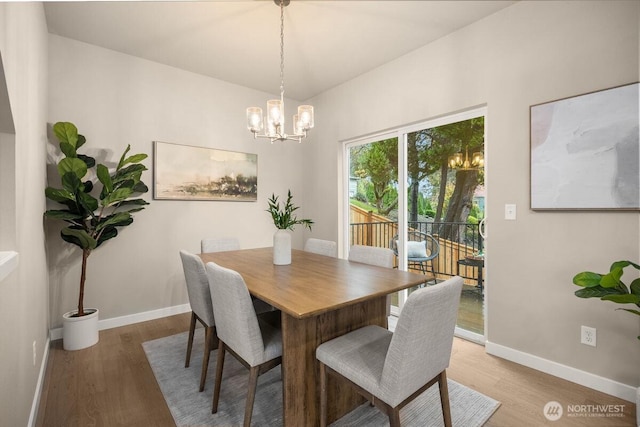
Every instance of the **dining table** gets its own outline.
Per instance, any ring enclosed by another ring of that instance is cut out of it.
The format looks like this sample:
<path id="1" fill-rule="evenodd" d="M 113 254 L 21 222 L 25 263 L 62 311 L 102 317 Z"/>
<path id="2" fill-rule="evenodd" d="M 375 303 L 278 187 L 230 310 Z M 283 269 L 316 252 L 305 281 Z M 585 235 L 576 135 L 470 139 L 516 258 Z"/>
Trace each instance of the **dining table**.
<path id="1" fill-rule="evenodd" d="M 322 343 L 356 329 L 368 325 L 387 327 L 387 296 L 392 293 L 422 284 L 435 278 L 426 275 L 375 266 L 293 249 L 290 265 L 273 265 L 273 247 L 199 254 L 204 263 L 212 262 L 238 272 L 244 279 L 250 294 L 266 302 L 281 311 L 282 344 L 283 348 L 282 372 L 283 390 L 283 426 L 319 426 L 319 367 L 315 355 L 316 348 Z M 338 419 L 365 401 L 355 391 L 331 378 L 327 385 L 328 391 L 327 413 L 329 422 Z"/>

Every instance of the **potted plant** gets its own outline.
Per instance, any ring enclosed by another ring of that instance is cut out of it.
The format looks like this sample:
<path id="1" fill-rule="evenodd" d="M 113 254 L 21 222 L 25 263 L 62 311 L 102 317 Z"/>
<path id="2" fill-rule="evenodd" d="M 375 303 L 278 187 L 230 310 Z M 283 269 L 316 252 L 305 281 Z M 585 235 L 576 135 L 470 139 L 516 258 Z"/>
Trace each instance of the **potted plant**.
<path id="1" fill-rule="evenodd" d="M 627 266 L 633 266 L 635 269 L 640 270 L 640 265 L 629 261 L 616 261 L 611 265 L 609 273 L 605 274 L 601 274 L 587 271 L 579 273 L 573 278 L 573 283 L 583 288 L 575 291 L 575 295 L 582 298 L 599 298 L 603 300 L 621 304 L 635 304 L 635 306 L 640 308 L 640 277 L 633 280 L 628 288 L 621 280 L 624 270 Z M 636 315 L 640 317 L 640 309 L 632 308 L 618 308 L 618 310 L 623 310 Z M 640 386 L 636 390 L 636 408 L 640 408 Z M 640 427 L 640 410 L 636 409 L 636 423 Z M 640 335 L 636 338 L 640 340 Z"/>
<path id="2" fill-rule="evenodd" d="M 267 211 L 271 214 L 274 224 L 277 229 L 273 239 L 274 245 L 273 261 L 275 265 L 287 265 L 291 263 L 291 236 L 288 230 L 293 231 L 295 225 L 301 224 L 307 227 L 311 230 L 312 220 L 308 219 L 298 219 L 294 213 L 299 207 L 292 204 L 292 195 L 290 190 L 288 190 L 287 201 L 281 209 L 278 197 L 273 194 L 268 200 L 268 207 Z"/>
<path id="3" fill-rule="evenodd" d="M 142 210 L 149 203 L 133 195 L 147 192 L 148 188 L 141 180 L 141 175 L 147 168 L 140 162 L 147 158 L 147 154 L 138 154 L 127 156 L 130 146 L 126 148 L 114 170 L 110 172 L 106 165 L 96 163 L 95 159 L 76 152 L 86 141 L 85 137 L 79 134 L 75 124 L 67 122 L 58 122 L 52 127 L 64 157 L 57 163 L 57 169 L 61 179 L 62 188 L 46 187 L 45 196 L 49 199 L 60 204 L 63 208 L 49 209 L 43 214 L 47 217 L 61 220 L 69 224 L 59 232 L 63 240 L 79 247 L 82 251 L 82 258 L 78 305 L 77 310 L 63 314 L 63 345 L 66 350 L 76 350 L 94 345 L 98 340 L 98 309 L 85 309 L 83 301 L 85 288 L 87 260 L 91 253 L 107 241 L 118 235 L 118 228 L 130 225 L 133 221 L 132 213 Z M 95 169 L 95 176 L 103 188 L 98 190 L 88 174 Z"/>

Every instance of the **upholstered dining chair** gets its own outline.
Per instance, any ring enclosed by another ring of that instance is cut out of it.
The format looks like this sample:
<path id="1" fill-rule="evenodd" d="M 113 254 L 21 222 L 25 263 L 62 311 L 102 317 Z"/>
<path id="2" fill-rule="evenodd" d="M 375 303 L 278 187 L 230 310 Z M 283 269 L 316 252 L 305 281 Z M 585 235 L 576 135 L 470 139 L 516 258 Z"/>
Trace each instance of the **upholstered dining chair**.
<path id="1" fill-rule="evenodd" d="M 451 420 L 446 373 L 450 358 L 458 308 L 463 281 L 460 277 L 456 276 L 436 285 L 419 289 L 410 294 L 400 315 L 394 332 L 374 325 L 366 326 L 324 343 L 317 348 L 316 355 L 320 365 L 321 409 L 321 427 L 326 427 L 327 407 L 327 375 L 345 378 L 362 395 L 388 415 L 391 427 L 400 427 L 400 410 L 434 384 L 438 383 L 445 427 L 451 426 Z"/>
<path id="2" fill-rule="evenodd" d="M 245 405 L 244 426 L 250 427 L 257 384 L 258 376 L 281 364 L 282 360 L 282 336 L 280 328 L 280 311 L 272 311 L 257 315 L 253 307 L 251 298 L 243 278 L 238 272 L 220 266 L 210 261 L 206 266 L 210 287 L 219 340 L 215 385 L 212 403 L 212 414 L 217 412 L 221 386 L 225 354 L 228 351 L 250 371 L 247 396 Z"/>
<path id="3" fill-rule="evenodd" d="M 337 257 L 337 243 L 334 241 L 320 239 L 314 238 L 309 238 L 305 243 L 304 247 L 304 251 L 327 256 L 332 257 Z"/>
<path id="4" fill-rule="evenodd" d="M 201 253 L 208 253 L 226 251 L 240 250 L 240 244 L 238 238 L 228 237 L 221 238 L 206 238 L 201 240 Z"/>
<path id="5" fill-rule="evenodd" d="M 203 392 L 208 368 L 210 352 L 217 346 L 217 338 L 215 328 L 215 323 L 208 280 L 203 261 L 197 256 L 181 249 L 180 253 L 186 282 L 189 300 L 192 312 L 188 339 L 185 368 L 189 367 L 196 324 L 196 321 L 200 322 L 205 329 L 205 342 L 199 390 Z"/>
<path id="6" fill-rule="evenodd" d="M 352 245 L 349 251 L 348 260 L 350 261 L 363 263 L 388 268 L 393 268 L 394 266 L 395 255 L 390 249 L 379 247 L 360 245 Z M 387 306 L 386 315 L 389 316 L 391 312 L 391 295 L 387 295 Z"/>

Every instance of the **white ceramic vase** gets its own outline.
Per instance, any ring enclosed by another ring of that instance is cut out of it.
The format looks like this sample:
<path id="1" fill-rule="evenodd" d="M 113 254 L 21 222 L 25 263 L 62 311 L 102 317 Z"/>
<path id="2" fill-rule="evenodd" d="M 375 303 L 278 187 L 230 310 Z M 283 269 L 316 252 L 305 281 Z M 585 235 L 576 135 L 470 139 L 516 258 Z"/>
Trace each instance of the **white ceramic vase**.
<path id="1" fill-rule="evenodd" d="M 64 350 L 78 350 L 90 347 L 97 343 L 99 338 L 98 323 L 99 309 L 84 309 L 85 313 L 90 313 L 80 317 L 74 317 L 78 310 L 71 311 L 63 314 L 63 346 Z"/>
<path id="2" fill-rule="evenodd" d="M 291 264 L 291 233 L 287 230 L 279 229 L 274 233 L 273 240 L 273 263 L 276 265 L 287 265 Z"/>

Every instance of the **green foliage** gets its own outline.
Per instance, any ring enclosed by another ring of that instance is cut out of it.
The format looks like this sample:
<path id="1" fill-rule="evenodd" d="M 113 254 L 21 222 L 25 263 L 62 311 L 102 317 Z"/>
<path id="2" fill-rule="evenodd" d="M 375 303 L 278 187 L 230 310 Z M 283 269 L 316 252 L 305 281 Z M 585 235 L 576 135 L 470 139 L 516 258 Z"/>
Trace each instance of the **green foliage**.
<path id="1" fill-rule="evenodd" d="M 118 228 L 130 225 L 133 221 L 132 213 L 142 210 L 149 203 L 140 198 L 132 198 L 135 194 L 148 192 L 148 188 L 141 180 L 141 173 L 147 169 L 140 162 L 147 158 L 147 154 L 137 154 L 126 158 L 131 146 L 126 148 L 114 172 L 110 173 L 107 167 L 102 164 L 97 165 L 94 158 L 76 153 L 86 141 L 85 137 L 79 134 L 75 124 L 68 122 L 58 122 L 52 128 L 59 141 L 60 148 L 65 157 L 58 162 L 57 169 L 61 179 L 62 188 L 46 187 L 45 196 L 49 199 L 60 204 L 64 208 L 50 209 L 44 212 L 45 217 L 64 221 L 69 225 L 61 230 L 61 239 L 79 247 L 83 252 L 83 260 L 78 314 L 83 315 L 82 302 L 87 258 L 93 250 L 99 247 L 105 242 L 117 236 Z M 82 181 L 93 167 L 102 188 L 97 198 L 93 195 L 94 185 L 92 181 Z"/>
<path id="2" fill-rule="evenodd" d="M 611 265 L 609 273 L 602 274 L 586 271 L 576 274 L 573 279 L 574 284 L 583 288 L 575 291 L 575 295 L 581 298 L 599 298 L 603 300 L 621 304 L 634 304 L 640 308 L 640 277 L 633 280 L 629 287 L 621 281 L 625 268 L 632 265 L 635 269 L 640 270 L 640 265 L 629 261 L 616 261 Z M 625 308 L 620 309 L 636 315 L 640 315 L 640 311 L 635 309 Z M 636 337 L 640 340 L 640 336 Z"/>
<path id="3" fill-rule="evenodd" d="M 311 231 L 311 226 L 314 222 L 309 219 L 297 219 L 294 213 L 299 207 L 292 204 L 292 195 L 289 189 L 287 199 L 282 209 L 280 208 L 280 204 L 278 200 L 278 196 L 273 195 L 268 200 L 268 208 L 266 211 L 271 214 L 274 224 L 279 229 L 286 229 L 293 230 L 295 225 L 301 224 L 310 229 Z"/>

